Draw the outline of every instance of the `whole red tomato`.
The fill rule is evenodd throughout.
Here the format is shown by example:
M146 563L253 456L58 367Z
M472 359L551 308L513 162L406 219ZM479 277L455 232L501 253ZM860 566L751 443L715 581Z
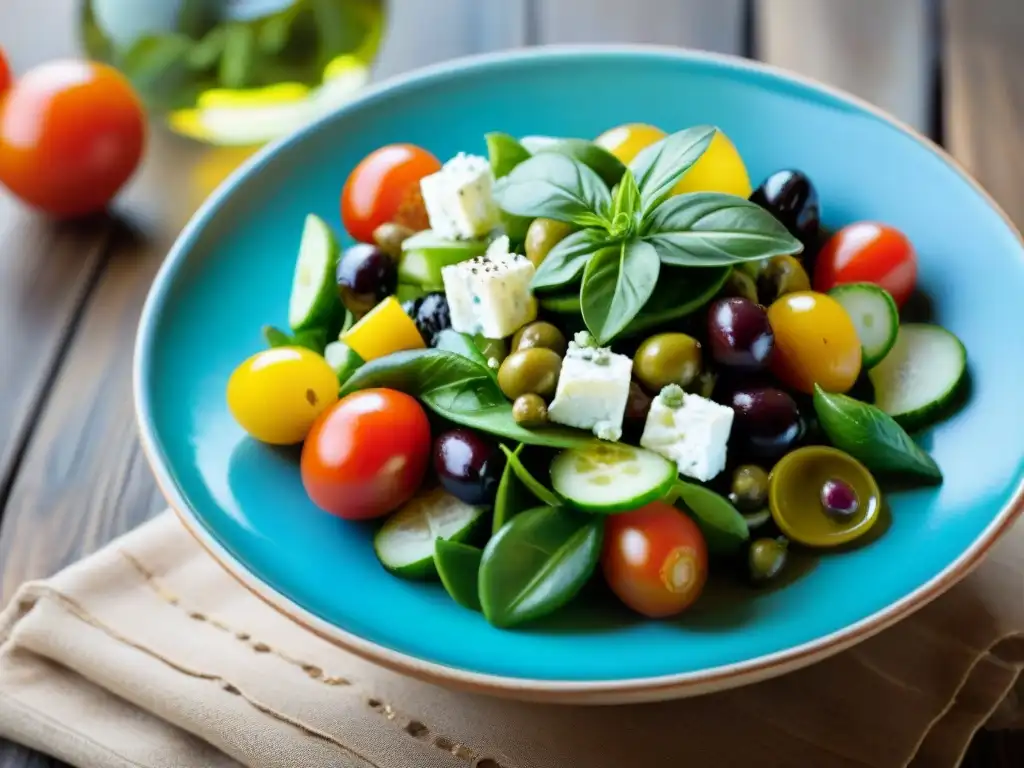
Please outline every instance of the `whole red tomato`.
M1 97L10 86L13 79L9 64L2 49L0 49L0 95Z
M880 286L891 294L898 307L903 305L913 291L917 276L917 260L913 246L904 234L891 226L871 221L863 221L848 225L839 230L828 240L819 253L814 268L814 289L820 292L827 292L837 284L867 282Z
M670 504L657 501L630 512L608 516L606 523L601 565L606 580L613 592L631 609L650 618L661 618L678 614L690 606L702 592L708 574L708 558L705 540L695 523Z
M24 202L57 217L74 217L102 210L135 171L145 146L146 126L143 108L129 82L116 70L105 65L82 61L55 61L30 70L13 84L0 107L0 181Z
M341 209L344 228L357 241L373 243L373 231L381 224L391 222L402 224L416 231L427 229L429 224L419 185L420 179L438 171L442 164L430 152L411 144L394 144L379 148L365 157L350 174L344 186L341 199Z
M421 485L428 465L431 447L429 422L421 405L409 395L391 389L367 389L346 396L324 412L315 422L304 443L301 459L301 473L304 486L312 501L326 511L346 519L361 520L376 518L394 510L410 498Z

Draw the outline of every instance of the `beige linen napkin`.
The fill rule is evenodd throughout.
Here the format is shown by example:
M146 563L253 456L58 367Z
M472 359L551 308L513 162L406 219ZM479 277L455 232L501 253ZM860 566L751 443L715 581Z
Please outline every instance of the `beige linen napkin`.
M202 551L168 512L49 580L25 585L0 617L0 734L79 766L150 768L221 767L486 768L627 768L668 764L699 766L914 766L956 766L975 731L991 717L1000 727L1020 723L1014 689L1024 658L1024 527L1014 528L981 567L946 595L900 624L853 649L807 669L751 687L684 701L625 707L573 707L524 704L453 692L400 677L356 658L301 630L244 590Z

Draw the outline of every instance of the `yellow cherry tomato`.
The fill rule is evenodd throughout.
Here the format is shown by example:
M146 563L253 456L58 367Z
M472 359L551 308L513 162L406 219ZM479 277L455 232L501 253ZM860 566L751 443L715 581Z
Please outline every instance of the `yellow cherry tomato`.
M295 347L279 347L260 352L243 362L232 374L227 387L227 403L234 418L250 436L262 442L277 445L290 445L302 443L317 417L338 400L339 384L336 374L324 358L307 349Z
M657 127L640 123L632 123L613 128L600 135L594 143L606 150L617 158L624 164L628 165L641 150L665 137L666 133Z
M771 357L771 368L776 377L789 386L805 393L813 393L815 382L828 392L847 392L857 380L861 366L861 345L854 325L848 314L836 300L827 295L811 291L799 291L784 295L775 301L768 310L768 319L774 334L774 347Z
M722 131L718 130L704 154L700 158L685 174L673 190L673 195L694 192L719 192L747 198L751 195L752 189L748 173L743 161L733 143Z

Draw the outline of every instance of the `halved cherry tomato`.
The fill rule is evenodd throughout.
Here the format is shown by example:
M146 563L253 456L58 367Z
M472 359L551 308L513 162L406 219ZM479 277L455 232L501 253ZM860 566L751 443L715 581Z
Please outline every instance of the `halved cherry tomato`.
M127 79L116 70L103 64L69 60L46 63L27 72L13 84L4 99L0 116L0 181L26 203L58 217L74 217L102 210L135 171L143 152L146 135L146 122L143 107Z
M310 431L303 448L301 460L301 476L307 493L313 502L326 511L345 519L362 520L376 518L394 510L410 498L421 485L428 465L431 449L430 425L422 406L412 397L396 390L384 389L366 389L346 396L322 414Z
M631 512L609 516L605 524L605 535L601 564L605 578L611 589L627 606L641 614L653 618L662 618L680 613L692 604L702 592L708 574L708 560L706 544L697 524L671 505L658 500Z
M9 64L2 49L0 49L0 96L2 96L12 83L13 79Z
M891 226L871 221L862 221L845 226L833 235L822 248L816 260L814 272L814 289L825 293L837 284L856 282L869 282L880 286L891 294L898 307L903 305L914 289L917 275L917 260L913 246L904 234Z
M341 208L344 227L353 238L362 242L373 243L373 230L383 223L392 222L404 225L416 231L427 229L429 224L419 185L421 179L440 170L441 162L429 152L413 144L394 144L379 148L365 157L354 169L345 183L341 200Z

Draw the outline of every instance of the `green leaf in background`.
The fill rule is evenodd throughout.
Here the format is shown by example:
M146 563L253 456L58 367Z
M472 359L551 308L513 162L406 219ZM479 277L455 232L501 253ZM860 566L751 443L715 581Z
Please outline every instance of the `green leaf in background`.
M603 520L598 517L583 515L563 507L540 507L523 512L504 525L488 543L483 554L479 576L479 595L484 615L490 623L503 628L530 621L551 613L569 602L592 575L597 564L603 538Z
M629 166L635 177L641 194L643 217L647 217L649 213L666 199L687 170L697 162L709 146L717 130L710 126L696 126L670 135L640 151Z
M742 515L727 499L703 486L683 481L677 481L670 493L671 502L685 511L693 518L702 531L710 553L726 555L736 552L749 537L749 530L746 522Z
M357 50L371 32L370 25L365 15L359 12L359 3L354 3L349 0L340 3L336 0L308 0L314 14L319 38L320 64L323 68L337 56Z
M662 264L657 285L649 300L624 331L622 335L632 335L670 322L689 315L703 307L716 295L725 283L731 271L730 267L694 268L683 268Z
M504 445L499 445L505 455L508 463L516 477L530 493L543 503L549 506L558 506L562 503L560 498L551 490L546 487L530 473L518 458L521 446L517 447L515 452L511 451Z
M702 192L675 196L661 204L645 222L644 239L656 248L663 262L679 266L720 266L764 259L772 256L799 253L803 246L776 218L756 204L737 196L719 193Z
M484 135L490 163L495 179L499 179L505 176L521 163L530 158L531 154L520 142L510 135L499 132L494 132Z
M505 212L519 216L549 218L583 226L591 226L604 222L604 213L610 208L611 200L607 186L593 170L568 156L556 153L541 153L519 164L507 175L496 182L494 189L495 200Z
M224 51L227 35L223 27L218 27L213 29L200 40L192 45L187 54L186 63L190 70L201 72L213 69L218 63Z
M177 31L193 40L197 40L209 34L221 20L221 0L180 0L180 5L177 16Z
M254 28L249 24L235 22L223 27L225 35L218 76L222 87L228 89L241 89L250 85L257 57L257 48Z
M625 165L617 158L606 150L590 141L577 138L558 138L542 143L534 149L530 150L535 154L554 152L570 157L591 168L605 183L609 187L619 183L626 169Z
M480 549L463 543L438 537L435 542L434 564L443 586L456 603L470 610L481 611L478 585L482 553Z
M589 331L601 345L607 344L626 328L641 310L653 293L658 282L660 263L657 252L650 244L638 240L630 240L616 247L604 248L591 258L584 273L581 295L581 305L583 317Z
M816 384L813 403L821 426L833 445L861 462L872 471L917 476L928 482L937 484L942 482L942 473L934 459L918 446L902 427L891 417L876 407L844 395L826 392Z
M187 59L193 44L187 36L176 34L142 36L119 58L118 65L139 92L144 93L148 104L152 107L164 109L171 103L177 92L186 86L190 78L187 66Z
M288 43L292 24L292 15L288 13L282 13L266 19L259 27L257 34L257 42L259 50L263 53L272 56L281 53Z
M531 282L531 288L538 289L560 287L576 280L583 271L594 252L615 243L607 232L597 229L582 229L567 236L554 245L537 270Z
M493 510L492 535L497 533L506 522L519 513L535 504L535 498L518 478L511 463L506 462L496 494ZM524 448L524 444L520 443L512 453L518 458Z

